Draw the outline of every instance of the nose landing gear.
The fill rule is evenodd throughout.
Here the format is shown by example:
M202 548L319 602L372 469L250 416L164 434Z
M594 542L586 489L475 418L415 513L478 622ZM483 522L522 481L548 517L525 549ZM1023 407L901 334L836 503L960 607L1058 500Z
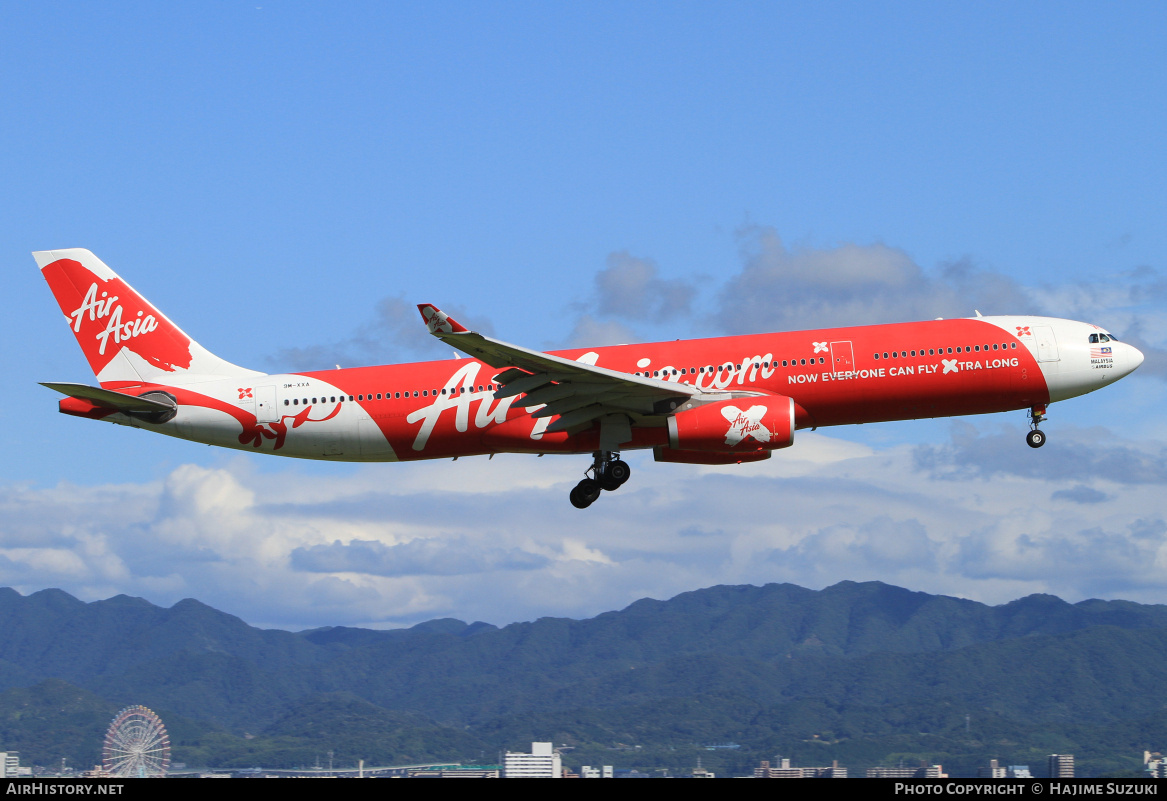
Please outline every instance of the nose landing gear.
M1046 406L1043 404L1031 408L1029 414L1031 429L1026 436L1026 442L1032 448L1040 448L1045 444L1047 437L1039 428L1040 423L1046 419Z
M624 484L630 476L630 468L627 463L619 459L619 454L611 451L595 451L593 465L584 473L591 473L593 477L583 479L570 492L569 499L573 506L581 509L586 508L598 499L603 490L614 491Z

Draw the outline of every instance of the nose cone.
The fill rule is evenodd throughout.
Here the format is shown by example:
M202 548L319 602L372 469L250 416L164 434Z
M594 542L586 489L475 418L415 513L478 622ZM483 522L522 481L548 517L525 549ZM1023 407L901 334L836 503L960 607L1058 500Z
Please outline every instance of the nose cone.
M1144 354L1139 350L1133 346L1127 345L1128 354L1127 355L1127 373L1132 372L1140 366L1144 360Z

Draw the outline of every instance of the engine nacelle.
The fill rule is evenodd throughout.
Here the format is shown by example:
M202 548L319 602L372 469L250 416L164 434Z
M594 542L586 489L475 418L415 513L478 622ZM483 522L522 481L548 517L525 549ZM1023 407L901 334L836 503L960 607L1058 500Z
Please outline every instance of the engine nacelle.
M795 427L795 404L793 398L786 396L761 396L735 399L704 405L670 416L667 421L670 447L677 450L735 453L784 448L792 445Z

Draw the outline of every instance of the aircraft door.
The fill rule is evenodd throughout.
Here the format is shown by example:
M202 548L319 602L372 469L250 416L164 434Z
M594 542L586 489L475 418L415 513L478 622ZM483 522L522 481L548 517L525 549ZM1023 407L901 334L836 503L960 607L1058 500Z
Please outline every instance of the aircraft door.
M279 418L276 402L276 386L261 386L254 389L256 408L256 414L257 422L264 423L277 422Z
M854 362L852 342L849 341L830 342L832 366L832 371L837 372L845 372L854 370Z
M1060 358L1058 348L1053 329L1051 326L1033 326L1034 337L1037 347L1036 357L1038 362L1050 362L1059 361Z

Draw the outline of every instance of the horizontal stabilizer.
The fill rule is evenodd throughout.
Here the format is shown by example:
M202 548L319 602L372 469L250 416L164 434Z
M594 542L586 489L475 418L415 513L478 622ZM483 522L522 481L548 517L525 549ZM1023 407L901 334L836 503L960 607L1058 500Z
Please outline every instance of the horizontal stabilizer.
M41 385L70 397L86 400L96 405L114 409L124 412L153 413L165 413L174 409L174 404L145 397L138 397L115 391L74 383L56 383L42 382Z

